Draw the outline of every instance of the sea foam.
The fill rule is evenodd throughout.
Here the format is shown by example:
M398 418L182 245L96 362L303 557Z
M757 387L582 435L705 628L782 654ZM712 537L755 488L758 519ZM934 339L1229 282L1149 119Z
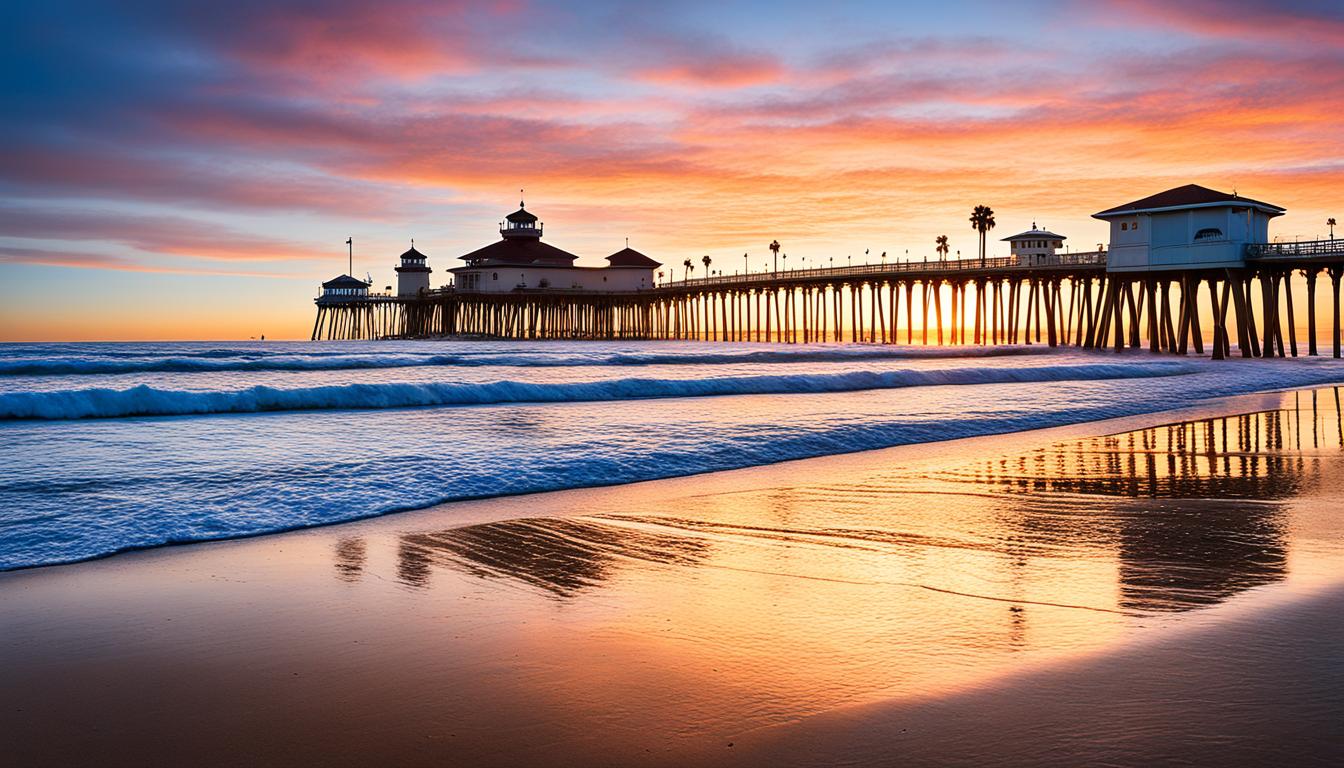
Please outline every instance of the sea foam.
M599 381L542 383L508 380L479 383L365 383L289 388L260 385L238 390L184 391L141 385L125 389L97 388L0 393L0 420L31 419L45 420L313 410L403 408L407 407L607 401L712 396L825 393L909 387L1161 377L1195 373L1202 369L1196 363L1175 361L1124 362L1010 367L971 366L934 369L913 369L683 378L618 378Z
M0 359L0 376L69 376L147 373L193 373L239 371L305 371L383 369L429 366L557 367L754 364L826 362L861 362L865 360L940 359L1015 356L1047 353L1047 347L987 348L976 347L944 348L857 346L789 349L742 349L719 351L655 352L642 351L556 352L536 350L507 353L488 351L441 354L429 353L348 353L321 351L281 354L228 350L202 350L188 354L158 355L129 354L115 355L56 355Z

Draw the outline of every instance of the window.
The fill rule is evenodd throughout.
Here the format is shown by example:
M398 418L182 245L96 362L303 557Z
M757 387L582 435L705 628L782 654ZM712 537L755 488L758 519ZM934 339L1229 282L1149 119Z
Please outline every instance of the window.
M1194 238L1194 242L1223 239L1223 234L1220 228L1205 228L1198 231Z
M1121 229L1123 231L1128 231L1129 227L1128 222L1122 222Z
M498 281L499 277L497 272L493 273L492 274L492 279Z

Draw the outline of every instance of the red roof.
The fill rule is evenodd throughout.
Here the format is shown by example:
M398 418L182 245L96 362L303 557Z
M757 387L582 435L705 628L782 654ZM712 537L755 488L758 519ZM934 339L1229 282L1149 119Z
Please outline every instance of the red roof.
M1094 214L1095 218L1103 218L1151 211L1232 204L1260 208L1274 215L1282 214L1286 209L1274 205L1192 184L1169 190Z
M469 263L477 262L482 265L499 266L528 266L533 265L570 266L579 257L544 243L535 238L506 238L460 257Z
M610 267L625 267L656 268L662 264L633 249L627 247L607 257Z

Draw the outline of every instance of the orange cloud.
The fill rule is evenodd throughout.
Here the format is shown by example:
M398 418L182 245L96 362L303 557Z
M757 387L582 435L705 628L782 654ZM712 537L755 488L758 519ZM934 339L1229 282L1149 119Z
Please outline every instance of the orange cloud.
M277 278L288 278L296 276L252 271L236 271L194 268L185 266L154 266L135 259L92 252L25 248L0 246L0 262L7 263L87 269L92 269L161 274L202 275L232 277Z

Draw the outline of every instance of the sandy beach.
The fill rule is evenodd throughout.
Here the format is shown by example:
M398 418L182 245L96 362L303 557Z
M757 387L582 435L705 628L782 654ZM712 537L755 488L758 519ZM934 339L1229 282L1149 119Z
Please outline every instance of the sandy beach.
M0 686L12 693L0 735L16 764L652 765L721 764L1143 764L1198 760L1223 764L1336 763L1342 752L1336 713L1344 702L1340 654L1340 433L1333 389L1243 397L1183 411L1000 436L903 447L632 485L463 502L352 523L243 540L154 549L85 563L0 574Z
M922 700L884 703L823 714L794 726L756 732L739 738L729 759L717 754L712 761L726 765L974 765L978 766L1171 765L1263 766L1268 765L1337 765L1344 754L1344 730L1339 721L1344 672L1338 640L1344 632L1344 588L1334 586L1310 594L1263 598L1200 618L1191 627L1161 634L1111 652L1017 676L959 694Z

